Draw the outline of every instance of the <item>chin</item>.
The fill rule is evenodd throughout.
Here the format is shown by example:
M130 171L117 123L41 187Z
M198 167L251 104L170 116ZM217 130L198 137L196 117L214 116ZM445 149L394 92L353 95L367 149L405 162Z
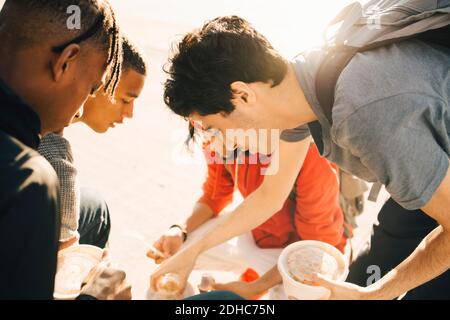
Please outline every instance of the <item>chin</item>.
M89 128L93 130L94 132L99 133L104 133L108 131L109 127L103 126L97 126L89 125L88 123Z
M109 127L103 127L105 128L100 128L96 130L94 130L95 132L100 134L105 133L109 130Z

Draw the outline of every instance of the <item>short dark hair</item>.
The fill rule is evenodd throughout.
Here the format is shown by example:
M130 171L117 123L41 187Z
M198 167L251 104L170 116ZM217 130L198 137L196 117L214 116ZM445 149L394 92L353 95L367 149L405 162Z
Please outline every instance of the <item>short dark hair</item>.
M232 96L230 85L236 81L242 81L248 83L258 82L271 83L274 87L281 83L287 72L287 63L274 49L268 40L253 28L249 22L237 16L226 16L217 18L208 22L201 28L185 35L175 48L175 52L165 69L169 77L165 84L164 100L168 107L177 114L184 117L188 117L195 112L203 116L211 114L222 113L229 114L235 109L231 102Z
M107 77L104 90L112 98L120 78L121 68L123 56L122 51L122 38L114 11L107 0L6 0L0 17L2 24L6 21L16 38L15 45L19 46L28 47L43 41L55 42L52 49L56 52L62 51L67 46L72 43L90 42L101 46L102 50L107 54ZM82 14L81 29L72 29L67 28L67 20L69 16L67 9L71 6L78 6Z
M135 71L144 76L148 75L147 74L147 64L144 55L140 49L132 43L128 37L124 36L123 39L123 61L122 72L126 72L127 70L131 69Z

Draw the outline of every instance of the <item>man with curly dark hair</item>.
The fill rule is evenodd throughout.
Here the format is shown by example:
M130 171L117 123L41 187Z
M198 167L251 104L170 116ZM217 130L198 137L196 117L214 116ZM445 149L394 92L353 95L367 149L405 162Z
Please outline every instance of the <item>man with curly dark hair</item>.
M168 79L165 85L165 102L173 112L191 121L205 133L224 139L229 147L247 150L252 147L250 139L239 139L237 132L253 132L256 136L263 130L279 130L280 143L273 154L279 156L278 172L265 178L261 186L222 222L167 261L152 276L153 285L162 274L177 272L184 282L194 266L197 256L208 249L257 227L281 208L291 189L304 160L312 136L322 155L343 169L367 181L384 184L391 197L379 213L380 224L375 228L370 253L352 266L348 279L356 284L331 282L318 276L316 282L330 289L334 299L393 299L408 291L406 298L450 298L450 217L447 210L450 205L450 174L449 170L450 138L449 96L450 92L448 35L450 22L448 2L408 0L395 2L371 1L389 7L379 13L391 28L397 19L404 37L395 37L396 32L383 25L385 33L377 36L391 36L388 43L382 41L376 46L370 46L373 25L359 25L365 18L363 9L344 11L351 17L342 24L343 31L332 40L340 41L334 52L333 42L328 47L303 53L291 61L282 58L267 40L245 20L236 16L219 17L182 37L167 68ZM317 94L318 80L324 58L338 56L340 47L357 53L347 59L330 95L332 114L327 113L321 100L327 95ZM379 281L371 284L369 271L371 266L379 267ZM345 30L354 20L354 39ZM426 24L420 19L428 19L427 24L435 23L434 29L419 28ZM399 14L398 3L410 9ZM418 14L418 8L428 8L426 14ZM355 48L358 39L366 42ZM418 30L411 36L411 30ZM355 41L349 44L349 37Z

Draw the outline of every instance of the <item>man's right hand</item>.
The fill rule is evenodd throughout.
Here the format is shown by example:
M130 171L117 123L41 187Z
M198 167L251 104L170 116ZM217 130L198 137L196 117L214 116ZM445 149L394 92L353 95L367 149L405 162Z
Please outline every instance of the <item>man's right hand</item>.
M178 293L181 294L185 290L189 276L194 268L196 260L199 254L199 250L195 247L185 247L174 255L174 256L167 260L157 268L151 276L151 288L156 291L157 289L157 284L160 278L161 277L167 274L175 274L179 276L180 282L180 289Z
M147 256L152 259L154 259L157 264L160 264L167 259L171 257L179 251L183 244L183 233L181 229L177 227L173 227L166 232L159 240L155 242L153 246L162 253L164 254L164 257L160 256L158 253L151 249L147 252Z
M88 295L94 297L99 300L131 300L132 296L131 291L131 286L126 283L126 275L124 271L109 267L107 261L103 261L91 270L91 271L85 280L86 284L83 287L80 293L82 295Z

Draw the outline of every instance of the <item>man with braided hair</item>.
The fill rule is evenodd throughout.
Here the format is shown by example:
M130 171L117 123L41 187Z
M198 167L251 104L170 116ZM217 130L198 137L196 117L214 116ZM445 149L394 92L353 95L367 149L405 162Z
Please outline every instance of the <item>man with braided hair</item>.
M121 35L112 9L106 0L6 0L0 14L0 236L0 274L5 275L0 291L0 299L51 299L53 295L59 227L60 222L57 216L57 203L58 185L56 175L52 168L35 150L39 145L41 136L47 133L60 131L71 122L88 97L101 88L112 98L119 80L122 61ZM110 269L97 270L83 290L82 294L101 299L105 298L130 297L130 288L125 286L125 274L121 271ZM81 29L69 29L66 22L70 17L68 7L77 5L81 13Z

